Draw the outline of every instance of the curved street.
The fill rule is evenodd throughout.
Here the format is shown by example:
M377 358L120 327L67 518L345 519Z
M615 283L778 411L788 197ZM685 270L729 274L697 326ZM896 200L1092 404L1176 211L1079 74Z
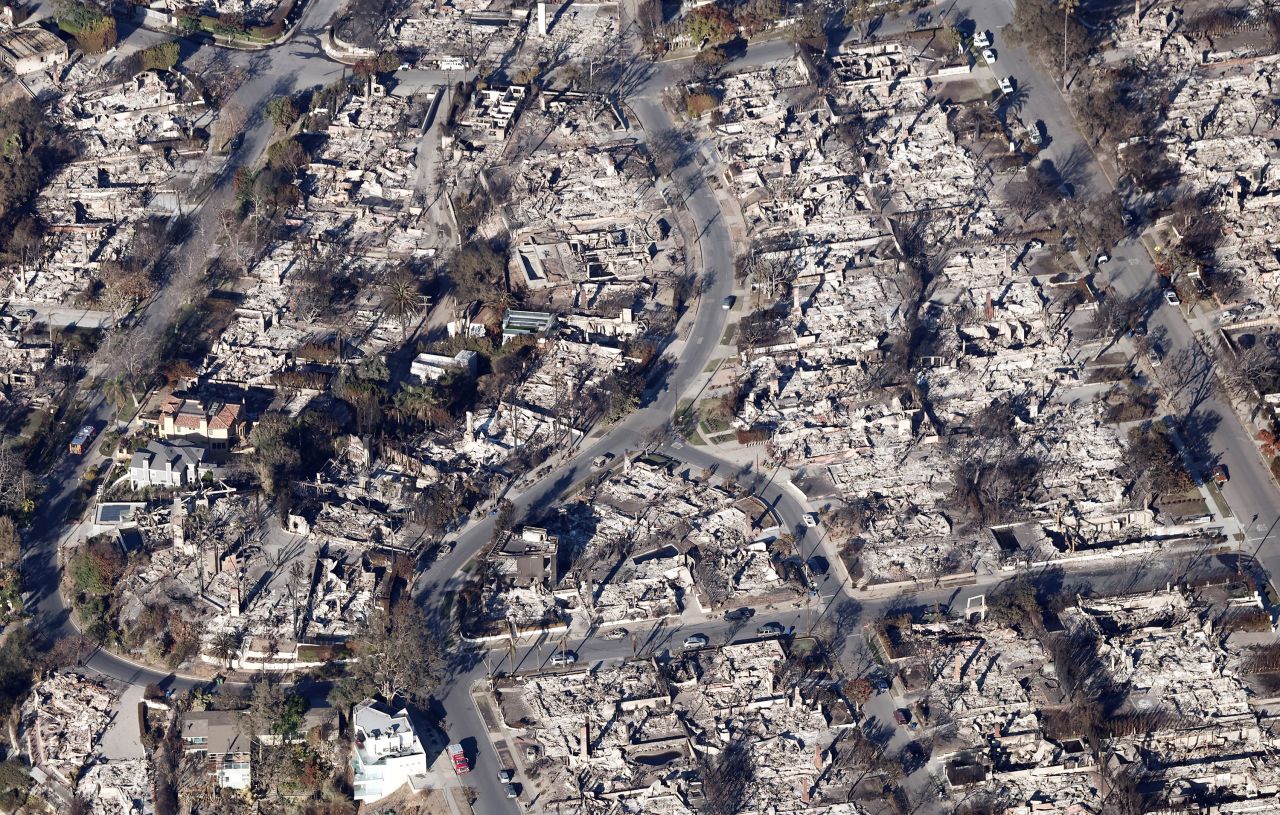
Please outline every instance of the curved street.
M606 452L618 456L653 449L695 468L731 472L741 467L672 436L669 428L678 404L701 389L732 313L719 305L734 289L735 246L727 219L699 161L688 161L665 183L669 202L684 209L694 231L689 255L699 258L704 290L668 350L676 362L645 405L597 435L585 437L563 462L544 477L509 495L519 519L548 510L593 472L591 461ZM176 250L205 258L216 252L217 215L228 203L236 168L258 164L274 132L262 113L269 98L338 79L347 68L327 59L318 43L340 0L311 0L289 42L263 51L241 52L184 43L184 57L194 67L221 62L247 70L249 76L232 97L232 103L250 112L243 141L193 215L197 224L190 242ZM745 627L711 616L658 625L621 640L606 640L589 631L565 644L589 662L627 658L639 652L671 648L693 630L720 641L753 635L755 625L775 621L799 631L830 623L849 640L845 658L863 658L859 623L903 602L959 608L1005 579L1004 573L982 576L963 588L927 588L905 598L898 592L868 594L829 572L808 601L785 608L760 608ZM475 771L465 782L478 790L488 812L518 812L517 803L506 799L493 771L500 767L470 694L472 685L497 671L525 670L544 665L560 642L543 640L513 648L470 648L459 643L451 672L438 692L452 731L476 740ZM57 548L75 530L64 523L87 468L103 460L95 454L78 459L63 456L47 478L44 499L26 538L22 568L37 626L66 634L74 630L66 603L58 589L62 571ZM1265 565L1280 567L1280 549L1269 539L1280 520L1280 498L1242 423L1229 406L1209 397L1187 407L1216 414L1209 445L1234 474L1225 494L1239 517L1248 548ZM1061 160L1085 146L1054 87L1020 48L1005 44L1000 60L1034 86L1026 115L1048 122L1053 140L1044 155ZM454 537L452 551L421 571L414 584L414 597L430 610L465 581L464 566L491 542L493 517L482 517ZM802 516L811 509L783 473L766 474L759 496L779 515L783 531L804 533L804 547L838 563L821 526L806 530ZM680 63L653 63L640 87L626 99L644 138L676 130L677 124L661 102ZM195 264L179 264L179 273L148 306L132 329L157 342L197 287ZM126 683L188 688L207 680L151 670L100 649L87 657L87 667ZM1152 289L1156 282L1149 254L1138 241L1128 241L1115 251L1111 269L1116 289L1127 294ZM1122 587L1177 578L1177 560L1135 568L1088 568L1072 575ZM1199 349L1192 327L1173 306L1160 306L1151 322L1167 331L1173 349ZM776 41L750 47L737 64L762 64L790 54L792 45ZM997 30L1009 22L1009 2L994 0L969 12L981 24ZM83 419L106 428L114 419L114 410L98 395L86 404ZM455 80L442 72L406 71L402 81L431 85ZM1087 163L1088 183L1098 189L1110 183L1093 158ZM125 43L146 44L163 35L137 29ZM98 373L105 380L116 373L119 363L107 360ZM891 714L873 702L869 710L885 719Z

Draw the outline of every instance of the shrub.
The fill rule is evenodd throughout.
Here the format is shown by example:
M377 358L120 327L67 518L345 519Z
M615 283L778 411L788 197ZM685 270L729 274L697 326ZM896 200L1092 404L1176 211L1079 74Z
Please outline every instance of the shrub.
M80 2L67 2L59 8L55 18L60 29L74 37L81 50L89 54L97 54L102 53L114 46L117 41L116 20L110 15L96 6Z
M157 69L170 70L177 64L179 57L179 47L177 41L172 40L146 49L140 54L143 70Z

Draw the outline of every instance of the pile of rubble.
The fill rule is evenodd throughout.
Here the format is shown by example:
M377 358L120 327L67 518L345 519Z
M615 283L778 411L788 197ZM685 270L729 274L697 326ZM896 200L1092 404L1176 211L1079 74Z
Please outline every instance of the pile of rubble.
M101 683L76 674L57 672L37 683L23 703L20 716L20 734L26 753L30 757L37 793L53 803L68 803L75 796L88 803L92 815L149 815L153 810L153 794L150 763L143 759L112 760L101 753L102 737L117 716L137 716L136 711L119 709L119 694Z
M174 71L144 71L126 82L93 92L65 91L49 114L58 127L75 139L80 156L54 173L41 190L35 205L49 233L40 252L15 268L8 292L17 300L64 303L90 288L103 264L120 260L131 244L136 226L149 214L167 216L177 212L176 200L195 177L217 169L205 159L204 143L197 137L197 126L207 115L206 107L189 80ZM112 307L130 304L138 292L122 287L117 293L107 289L106 296L120 298Z

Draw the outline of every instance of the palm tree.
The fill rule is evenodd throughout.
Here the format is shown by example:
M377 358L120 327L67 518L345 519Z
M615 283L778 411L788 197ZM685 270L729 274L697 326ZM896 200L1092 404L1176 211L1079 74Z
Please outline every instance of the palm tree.
M1064 12L1063 33L1063 66L1062 70L1063 76L1062 83L1063 81L1062 90L1065 92L1067 88L1067 37L1068 31L1067 26L1069 14L1073 13L1078 6L1079 0L1060 0Z
M126 408L134 406L134 397L129 381L123 376L118 376L106 381L103 385L104 396L109 404L122 414Z
M416 280L408 270L401 268L392 274L387 281L385 305L387 313L398 320L402 327L402 341L407 338L408 325L418 308L420 297Z

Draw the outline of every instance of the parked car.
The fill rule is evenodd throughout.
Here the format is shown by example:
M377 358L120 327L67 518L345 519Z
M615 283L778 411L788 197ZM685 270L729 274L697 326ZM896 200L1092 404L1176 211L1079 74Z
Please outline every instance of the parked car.
M601 469L609 465L614 458L614 453L605 453L593 459L592 466L596 469Z
M725 619L732 621L746 620L755 615L755 609L747 607L742 607L731 610L725 614Z
M500 782L508 784L512 782L514 778L514 771L511 769L503 769L498 771L497 778Z
M909 712L902 708L894 709L894 719L897 724L901 726L907 725L910 720Z
M1099 252L1095 259L1095 265L1101 265L1109 262L1111 258L1109 254L1105 252Z
M980 53L985 63L989 66L997 60L995 52L989 48L983 48Z
M806 527L812 528L817 526L819 522L819 518L817 513L810 512L804 514L802 517L803 522Z
M1014 93L1014 87L1012 77L1004 77L999 80L999 86L1000 92L1004 95L1009 95Z
M757 634L761 636L779 636L785 633L785 629L782 624L775 622L770 622L758 627Z
M1215 466L1212 473L1212 477L1215 484L1220 488L1229 482L1229 474L1225 465L1220 464Z
M989 32L983 31L978 31L974 34L973 43L974 46L980 48L986 48L992 45L992 43Z
M1157 368L1161 366L1163 357L1163 351L1159 345L1154 345L1148 354L1148 360L1152 368Z
M1172 288L1164 291L1163 297L1168 304L1174 306L1178 306L1181 302L1177 293Z
M614 628L604 635L604 639L614 641L622 639L628 636L629 632L624 628Z
M685 638L683 645L684 649L693 649L706 647L709 643L709 638L703 634L695 634Z
M732 295L728 295L730 296L726 296L722 302L722 310L730 310L733 306L736 298Z
M549 664L553 666L562 666L576 663L577 659L576 653L571 651L559 652L551 656Z
M1253 314L1262 312L1265 308L1262 304L1255 302L1250 302L1241 307L1241 311L1246 314Z
M825 557L815 555L809 558L806 563L809 570L812 574L821 575L827 574L829 570L829 564Z
M509 783L505 785L505 794L507 799L514 799L518 798L518 788L513 784Z
M1038 124L1034 123L1028 126L1028 138L1033 145L1040 146L1043 141L1042 133Z

